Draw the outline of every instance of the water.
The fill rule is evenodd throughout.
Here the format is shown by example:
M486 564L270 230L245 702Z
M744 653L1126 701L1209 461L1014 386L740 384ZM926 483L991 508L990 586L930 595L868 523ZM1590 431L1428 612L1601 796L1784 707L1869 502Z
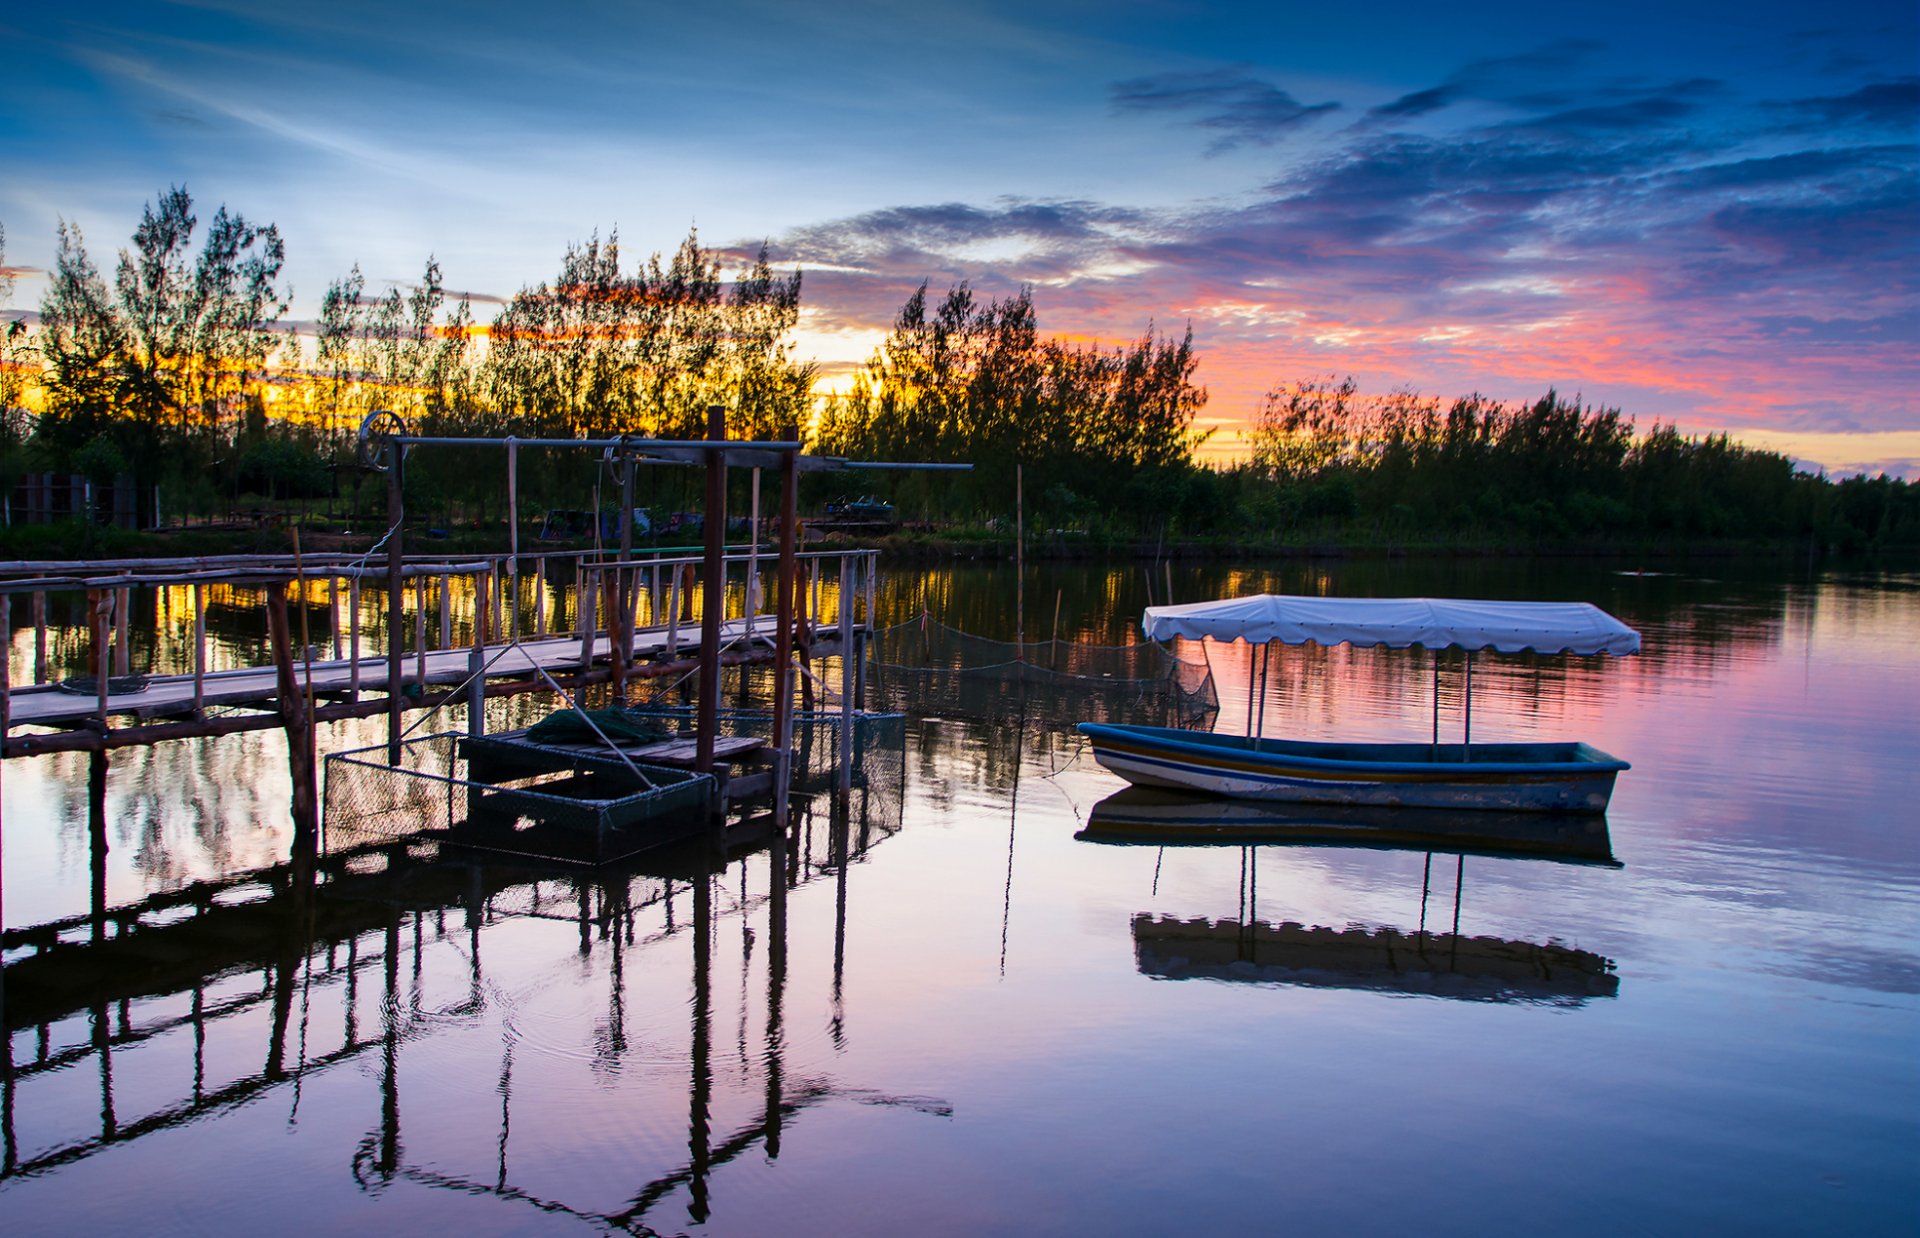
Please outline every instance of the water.
M319 899L313 950L271 927L204 941L168 966L11 1035L0 1216L5 1232L450 1229L466 1232L865 1233L1913 1233L1920 1222L1920 759L1920 580L1910 575L1711 570L1627 576L1596 565L1467 564L1183 568L1171 582L1177 601L1235 589L1591 598L1642 629L1647 652L1631 660L1492 659L1475 664L1475 737L1579 737L1629 760L1608 819L1618 868L1404 851L1285 847L1120 847L1075 840L1093 805L1119 786L1042 707L1026 735L935 714L907 729L904 794L871 792L842 819L818 801L791 848L783 910L766 850L739 855L709 881L690 868L599 879L446 866L362 881ZM1134 935L1135 917L1445 931L1454 915L1456 862L1461 932L1519 944L1561 943L1611 959L1617 988L1605 996L1426 996L1415 982L1225 968L1222 978L1164 979ZM109 779L108 903L286 857L283 750L264 732L116 758ZM1431 725L1432 663L1419 651L1291 650L1275 656L1263 712L1270 733L1426 739ZM91 896L84 757L7 762L5 909L11 927L87 912ZM1032 572L1026 636L1081 639L1118 640L1165 573L1084 564ZM882 607L1011 637L1010 581L1003 569L892 573ZM1247 651L1213 648L1223 730L1245 725ZM1457 664L1441 678L1444 734L1457 734ZM377 722L330 730L329 747L377 740Z

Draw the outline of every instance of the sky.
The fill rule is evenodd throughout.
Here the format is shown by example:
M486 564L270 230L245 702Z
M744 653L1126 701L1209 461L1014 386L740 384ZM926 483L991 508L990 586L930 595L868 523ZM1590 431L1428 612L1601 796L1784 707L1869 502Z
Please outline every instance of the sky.
M1549 388L1692 433L1723 432L1831 471L1920 475L1920 13L1914 0L1568 5L1037 0L911 4L713 0L707 3L267 3L80 0L0 9L9 87L0 93L0 210L16 313L39 304L60 218L78 225L104 271L157 194L184 184L206 221L219 204L282 230L297 320L357 262L374 292L417 280L430 254L484 322L502 299L554 275L567 245L618 232L628 266L698 230L702 243L804 271L801 352L835 385L870 355L908 292L966 281L988 298L1031 286L1042 331L1110 345L1193 328L1214 453L1231 455L1269 388L1326 375L1352 375L1363 391L1535 400Z

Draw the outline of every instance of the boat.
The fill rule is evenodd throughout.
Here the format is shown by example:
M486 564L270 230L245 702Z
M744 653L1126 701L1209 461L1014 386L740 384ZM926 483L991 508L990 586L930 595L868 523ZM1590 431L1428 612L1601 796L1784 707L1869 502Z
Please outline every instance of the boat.
M1592 604L1425 599L1363 599L1258 595L1193 604L1148 608L1142 623L1147 639L1244 640L1270 648L1274 643L1462 649L1466 654L1466 724L1460 744L1439 742L1437 705L1432 743L1329 742L1271 738L1257 732L1249 710L1249 734L1238 736L1158 727L1080 723L1098 763L1135 785L1179 788L1225 797L1334 805L1604 814L1618 773L1631 767L1626 762L1581 742L1471 743L1471 656L1480 651L1622 656L1639 652L1640 635Z

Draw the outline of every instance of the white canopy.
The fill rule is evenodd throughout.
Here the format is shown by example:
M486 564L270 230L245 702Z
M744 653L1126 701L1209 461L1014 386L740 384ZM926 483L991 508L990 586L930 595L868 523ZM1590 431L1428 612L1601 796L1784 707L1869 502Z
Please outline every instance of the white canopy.
M1624 655L1639 652L1640 634L1589 603L1491 601L1417 598L1385 599L1260 595L1201 603L1147 608L1142 625L1148 640L1184 638L1303 644L1444 648Z

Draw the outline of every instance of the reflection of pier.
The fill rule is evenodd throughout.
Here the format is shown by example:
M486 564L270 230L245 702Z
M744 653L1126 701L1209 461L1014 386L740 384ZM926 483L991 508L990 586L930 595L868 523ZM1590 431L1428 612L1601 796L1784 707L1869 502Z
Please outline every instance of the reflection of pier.
M1469 1000L1579 1005L1591 998L1617 996L1618 982L1611 959L1552 941L1539 943L1460 933L1465 866L1468 855L1616 868L1604 817L1414 809L1353 808L1227 800L1144 788L1127 788L1094 805L1080 840L1126 845L1237 847L1240 853L1239 906L1235 918L1217 920L1136 913L1131 925L1140 972L1165 979L1203 979L1382 991ZM1417 930L1352 926L1341 929L1259 919L1259 861L1263 848L1316 847L1425 852ZM1428 930L1434 855L1456 857L1451 928L1446 932Z
M107 1149L227 1113L277 1090L297 1107L300 1084L351 1060L369 1063L379 1079L380 1107L364 1140L338 1151L366 1189L397 1179L580 1216L612 1230L643 1229L645 1216L674 1199L703 1220L715 1170L754 1147L773 1158L797 1115L832 1099L944 1114L943 1102L852 1087L821 1076L790 1080L786 1073L787 907L791 892L830 878L836 910L831 999L837 1025L849 869L900 825L876 800L797 798L791 828L779 830L763 817L751 848L726 857L702 845L661 854L643 868L572 873L410 854L406 845L363 848L289 864L5 934L7 952L34 951L5 969L8 1026L0 1072L0 1180L49 1175ZM598 960L607 986L602 1014L577 1026L595 1059L626 1053L628 1010L656 1004L629 993L634 957L678 941L691 944L692 978L686 1155L642 1174L617 1209L573 1205L515 1184L511 1162L514 1067L513 994L499 994L486 966L489 927L529 919L572 925L563 953ZM494 1163L461 1171L444 1157L411 1155L402 1127L406 1045L485 1020L501 1020L507 1048L501 1061ZM740 1027L757 1026L765 1042L751 1081L738 1079L746 1064L715 1065L722 920L741 922ZM714 1130L717 1082L748 1082L758 1098L758 1116L721 1133ZM83 1071L97 1078L98 1120L77 1126L72 1083ZM756 956L766 967L765 1003L748 1019L746 972Z

